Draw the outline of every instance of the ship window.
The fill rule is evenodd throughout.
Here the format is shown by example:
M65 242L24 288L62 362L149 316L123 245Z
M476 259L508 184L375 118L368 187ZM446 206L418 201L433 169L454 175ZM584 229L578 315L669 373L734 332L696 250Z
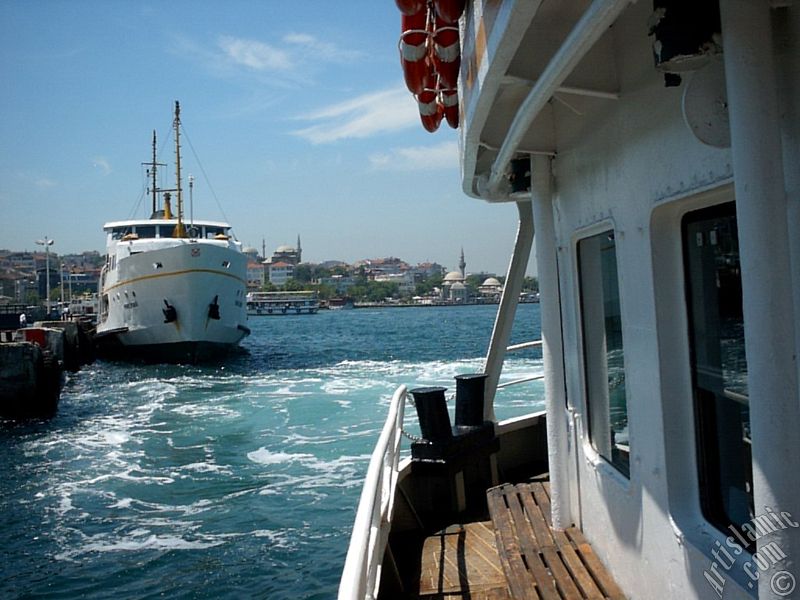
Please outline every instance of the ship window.
M155 226L136 226L136 234L141 238L155 238Z
M168 238L172 237L175 227L174 225L163 225L159 227L159 237L164 238Z
M741 526L753 517L752 467L746 358L745 353L740 266L735 204L730 203L689 213L683 218L683 238L687 300L689 318L696 436L698 452L698 469L701 508L706 519L724 531L731 525Z
M626 477L630 476L630 452L621 313L616 249L614 232L610 230L581 240L578 244L578 253L588 421L589 434L592 445L598 453Z

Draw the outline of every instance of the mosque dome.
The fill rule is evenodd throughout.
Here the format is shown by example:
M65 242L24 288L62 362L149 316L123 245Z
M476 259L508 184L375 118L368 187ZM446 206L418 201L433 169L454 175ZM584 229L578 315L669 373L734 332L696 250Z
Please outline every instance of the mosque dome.
M462 290L466 289L466 287L463 283L459 282L455 282L451 287L452 290Z
M459 282L464 280L460 272L456 271L451 271L445 275L444 280L446 282Z
M276 249L276 253L288 253L295 252L295 248L291 246L287 245L281 245L283 246L280 246Z
M258 254L258 249L254 247L246 247L241 251L245 254Z
M499 281L499 280L493 277L490 277L485 280L482 285L488 287L499 287L502 285Z

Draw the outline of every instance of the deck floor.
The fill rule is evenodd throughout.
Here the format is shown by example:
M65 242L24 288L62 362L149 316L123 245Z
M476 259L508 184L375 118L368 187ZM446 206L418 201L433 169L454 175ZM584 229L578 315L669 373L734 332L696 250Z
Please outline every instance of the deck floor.
M503 600L511 598L508 592L505 576L501 566L495 540L495 532L490 521L451 526L427 538L423 544L419 596L428 600L443 598L469 598L475 600Z
M624 600L622 592L578 529L573 526L564 531L553 531L550 519L549 482L537 482L514 485L507 484L490 489L486 495L492 520L451 526L425 539L422 552L419 597L428 600L450 599L491 600L519 599Z

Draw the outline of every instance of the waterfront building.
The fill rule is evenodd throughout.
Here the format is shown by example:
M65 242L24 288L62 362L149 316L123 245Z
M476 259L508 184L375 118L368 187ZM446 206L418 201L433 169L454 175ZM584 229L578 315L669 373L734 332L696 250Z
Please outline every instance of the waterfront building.
M279 262L271 263L267 264L269 281L274 285L284 285L289 279L293 278L295 270L295 265L281 261Z
M416 289L413 271L408 270L400 273L380 273L374 276L373 280L377 282L383 282L398 283L398 290L401 295L413 295Z
M265 268L264 264L251 258L247 264L247 272L246 276L248 289L256 290L260 290L263 286L265 282Z

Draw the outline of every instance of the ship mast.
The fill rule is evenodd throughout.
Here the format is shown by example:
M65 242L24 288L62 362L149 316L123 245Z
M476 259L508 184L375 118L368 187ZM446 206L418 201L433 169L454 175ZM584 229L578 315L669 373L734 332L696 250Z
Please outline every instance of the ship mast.
M177 223L172 237L181 238L186 237L186 233L183 221L182 187L181 180L180 153L180 106L177 100L175 106L174 130L175 135L176 175L177 209Z
M157 194L164 190L159 190L157 184L157 166L166 166L165 164L157 162L157 151L156 130L153 131L152 150L152 162L142 164L149 167L148 174L151 178L151 187L149 191L152 195L152 206L151 219L157 218Z

